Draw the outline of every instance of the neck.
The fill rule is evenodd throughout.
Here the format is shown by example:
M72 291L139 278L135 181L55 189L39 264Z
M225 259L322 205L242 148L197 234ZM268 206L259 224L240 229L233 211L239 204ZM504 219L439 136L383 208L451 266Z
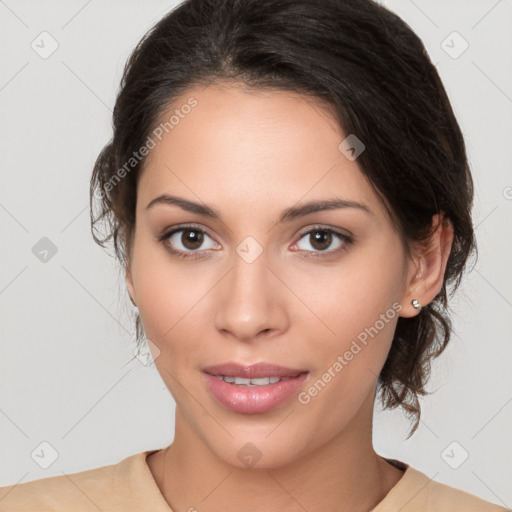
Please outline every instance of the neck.
M164 497L174 512L182 511L223 512L227 509L246 509L248 502L253 512L273 510L288 512L303 510L335 510L339 512L369 512L380 502L403 475L402 471L389 464L376 454L372 445L372 417L369 413L365 426L361 426L360 418L318 449L277 468L236 468L218 458L192 431L177 408L175 439L169 447L154 454L148 464Z

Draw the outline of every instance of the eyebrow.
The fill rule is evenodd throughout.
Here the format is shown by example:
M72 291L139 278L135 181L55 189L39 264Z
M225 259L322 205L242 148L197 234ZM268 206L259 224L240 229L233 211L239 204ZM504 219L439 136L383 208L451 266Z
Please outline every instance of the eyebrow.
M359 209L373 216L373 213L368 206L362 203L355 201L338 198L330 199L313 201L285 209L281 214L279 222L288 222L293 220L316 212L330 210L349 208L354 208ZM175 205L186 211L215 219L223 220L221 214L213 208L207 205L194 202L177 196L167 194L163 194L150 201L146 208L146 210L158 204Z

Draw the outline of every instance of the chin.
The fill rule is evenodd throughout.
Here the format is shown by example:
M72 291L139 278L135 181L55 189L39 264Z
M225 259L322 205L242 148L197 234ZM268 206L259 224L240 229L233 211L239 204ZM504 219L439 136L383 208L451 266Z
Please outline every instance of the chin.
M289 465L316 448L304 438L309 436L283 428L282 433L272 432L277 424L273 422L260 434L250 433L246 431L242 434L236 435L230 427L226 425L227 430L232 433L233 437L223 436L222 442L219 438L213 439L205 439L210 451L227 465L239 469L267 470L280 468Z

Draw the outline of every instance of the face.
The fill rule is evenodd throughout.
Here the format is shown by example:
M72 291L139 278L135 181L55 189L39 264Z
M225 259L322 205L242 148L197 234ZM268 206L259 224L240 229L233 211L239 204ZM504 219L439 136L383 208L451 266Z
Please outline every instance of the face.
M377 378L389 351L411 269L396 231L355 160L350 160L338 147L346 137L325 109L300 95L279 91L250 91L218 83L205 88L190 88L162 118L168 120L176 109L181 113L150 153L138 184L135 234L127 274L128 290L138 307L158 371L176 401L176 441L195 443L225 463L244 468L246 454L259 458L258 467L279 467L337 440L350 446L368 439ZM341 201L332 209L302 209L306 204L325 201Z

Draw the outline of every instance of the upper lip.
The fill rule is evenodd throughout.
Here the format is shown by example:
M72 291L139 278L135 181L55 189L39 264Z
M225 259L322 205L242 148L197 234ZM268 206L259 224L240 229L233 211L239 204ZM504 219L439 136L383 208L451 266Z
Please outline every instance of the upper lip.
M233 362L228 362L220 364L206 367L201 371L213 375L217 375L250 378L275 377L293 377L308 371L303 369L294 369L264 362L250 365Z

